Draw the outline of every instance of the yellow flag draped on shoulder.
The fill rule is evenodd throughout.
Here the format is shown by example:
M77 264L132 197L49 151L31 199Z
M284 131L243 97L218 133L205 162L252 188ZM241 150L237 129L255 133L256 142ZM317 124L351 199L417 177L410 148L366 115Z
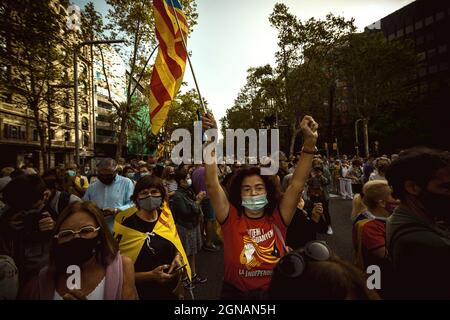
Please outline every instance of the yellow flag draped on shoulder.
M138 231L123 225L123 221L137 212L137 208L135 207L130 208L130 209L123 211L116 215L113 228L113 232L114 238L119 242L119 249L122 254L128 256L135 263L144 244L149 234ZM192 277L190 266L183 246L179 237L171 211L165 201L160 216L152 232L153 232L171 242L182 256L183 262L187 265L186 268L189 279L193 278Z

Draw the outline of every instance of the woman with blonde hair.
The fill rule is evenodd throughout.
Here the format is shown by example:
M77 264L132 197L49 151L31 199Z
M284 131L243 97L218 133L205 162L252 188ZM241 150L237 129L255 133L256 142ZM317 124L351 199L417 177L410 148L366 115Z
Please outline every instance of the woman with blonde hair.
M363 188L363 195L362 200L367 209L364 213L364 218L360 218L354 223L353 234L353 238L359 267L365 267L372 264L379 264L386 254L385 239L385 226L387 218L390 216L395 208L400 202L392 197L392 191L386 180L374 180L366 183Z

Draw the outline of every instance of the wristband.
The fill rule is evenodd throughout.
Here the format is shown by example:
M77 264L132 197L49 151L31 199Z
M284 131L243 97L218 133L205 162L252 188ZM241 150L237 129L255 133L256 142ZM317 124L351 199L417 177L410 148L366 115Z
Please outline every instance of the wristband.
M317 147L315 147L311 149L307 148L309 149L305 149L305 147L303 147L301 151L303 153L310 154L314 155L318 153L318 151Z

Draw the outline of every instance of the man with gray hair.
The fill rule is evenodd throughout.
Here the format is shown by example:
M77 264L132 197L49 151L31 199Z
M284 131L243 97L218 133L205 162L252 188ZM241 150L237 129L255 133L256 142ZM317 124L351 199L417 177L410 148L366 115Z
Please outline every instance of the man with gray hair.
M103 211L108 227L112 230L115 215L119 212L134 206L130 198L134 191L134 183L129 179L117 174L117 164L112 158L104 158L97 164L98 180L91 184L84 195L83 200L95 202L99 208Z

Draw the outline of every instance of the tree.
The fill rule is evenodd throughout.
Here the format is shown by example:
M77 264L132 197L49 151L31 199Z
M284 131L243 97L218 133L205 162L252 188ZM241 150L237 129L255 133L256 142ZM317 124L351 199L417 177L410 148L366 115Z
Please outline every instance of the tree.
M138 105L132 109L138 109L139 111L135 113L130 117L129 130L129 144L131 153L139 155L141 159L145 154L149 154L151 149L152 150L156 149L158 144L157 137L152 134L151 130L149 110L148 103L142 96L134 99L134 104Z
M414 77L416 73L417 57L413 43L406 41L388 41L381 32L371 32L357 33L349 35L345 44L338 51L339 62L339 78L345 91L341 95L348 109L348 115L352 123L359 118L370 120L371 126L378 138L384 138L382 132L391 133L402 131L407 132L409 120L405 118L415 93ZM394 123L391 119L398 119Z
M44 170L49 166L47 155L46 137L50 137L52 128L46 123L53 112L49 103L50 85L61 77L61 72L64 67L64 61L69 49L64 46L68 38L73 37L75 33L67 29L65 15L60 15L58 7L55 7L54 2L49 0L45 1L8 0L0 3L0 38L2 44L0 48L0 64L6 67L7 71L6 76L1 79L2 90L14 95L14 101L17 106L30 110L39 136L41 155ZM68 6L68 1L61 1L60 5Z
M140 79L140 74L144 71L138 66L144 66L147 59L152 49L156 47L152 1L114 0L106 0L107 4L112 6L108 13L108 18L110 22L107 26L111 38L119 38L125 40L125 44L119 51L128 65L128 69L129 77L127 78L126 99L125 103L120 104L110 99L117 112L120 122L121 129L119 133L116 155L116 159L121 157L126 138L129 121L129 117L137 111L133 109L132 97L133 93L133 79ZM195 24L197 17L195 1L183 0L181 3L191 30Z
M283 4L276 4L269 20L272 26L277 29L280 49L276 54L277 70L284 80L285 105L282 109L284 114L290 121L290 142L289 151L292 156L294 150L295 140L299 132L298 121L304 114L312 112L325 120L324 101L329 98L328 106L333 109L333 92L336 79L336 67L333 53L341 44L346 35L354 31L353 19L347 20L341 17L328 14L325 20L317 20L313 18L303 22L290 13L288 7ZM330 130L332 126L330 122Z

